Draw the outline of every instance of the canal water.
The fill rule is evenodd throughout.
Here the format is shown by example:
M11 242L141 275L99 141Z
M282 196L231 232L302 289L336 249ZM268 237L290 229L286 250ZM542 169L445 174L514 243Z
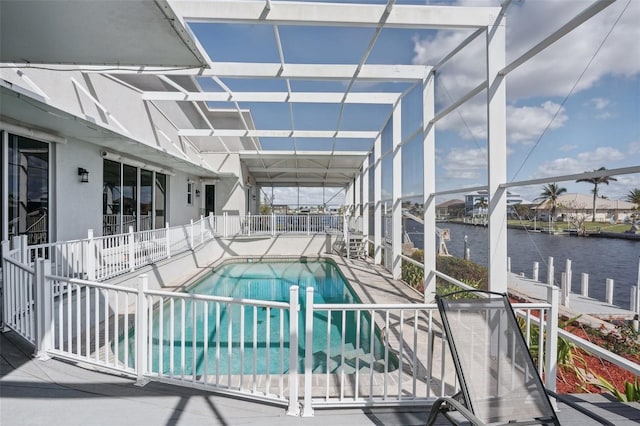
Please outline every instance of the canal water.
M550 235L515 229L508 229L508 255L511 259L511 270L515 273L524 272L526 277L532 278L533 262L539 262L539 281L546 281L548 256L554 257L555 279L558 286L568 258L572 261L572 292L580 294L581 273L589 273L589 296L599 300L605 301L605 283L607 278L614 279L614 294L613 303L625 309L630 307L630 288L637 286L640 249L640 241L602 238L588 238L565 235ZM453 223L439 223L438 227L451 229L451 241L446 242L449 253L457 257L463 257L464 249L464 236L468 237L471 260L482 265L488 265L487 256L488 232L487 227L478 227ZM407 219L407 231L415 246L419 248L423 243L422 225Z

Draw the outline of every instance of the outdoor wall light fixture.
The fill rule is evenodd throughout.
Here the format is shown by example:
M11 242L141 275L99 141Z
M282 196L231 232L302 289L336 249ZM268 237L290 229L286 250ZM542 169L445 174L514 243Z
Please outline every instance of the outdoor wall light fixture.
M88 183L89 182L88 177L89 173L86 169L82 168L78 168L78 176L80 176L80 182L84 183Z
M196 197L200 197L200 190L198 189L196 189L195 192Z

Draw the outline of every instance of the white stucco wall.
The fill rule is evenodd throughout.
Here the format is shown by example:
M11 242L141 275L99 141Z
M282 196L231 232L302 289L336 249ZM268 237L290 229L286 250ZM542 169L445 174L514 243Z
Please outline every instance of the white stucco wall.
M176 146L181 146L175 126L149 102L143 102L140 93L117 81L97 74L83 74L79 72L56 72L34 69L25 69L24 74L33 84L22 78L13 70L0 70L0 77L33 93L40 90L46 97L34 95L40 101L77 116L79 121L86 120L86 125L92 129L103 126L146 145L159 149L180 158L184 158ZM96 135L88 131L89 139L81 141L57 131L51 131L61 137L69 139L68 143L58 145L52 157L51 204L51 222L52 240L67 240L87 237L87 229L93 229L96 236L102 235L103 160L99 151L106 149L127 157L127 153L97 145L104 143L104 138L95 141L90 139ZM168 177L167 217L171 225L186 224L192 219L197 220L204 211L204 184L194 169L193 176L174 169L175 175ZM243 214L246 210L245 179L238 154L206 155L202 156L211 166L211 170L228 174L216 183L216 213ZM181 125L202 126L201 118L194 111L176 104L169 110L175 113ZM78 166L89 170L89 183L80 184L77 172ZM192 205L187 203L187 179L195 181ZM47 130L47 124L35 121L31 123L23 122L22 127ZM202 162L191 148L186 152L198 164ZM195 189L201 190L201 196L196 198ZM171 169L171 159L166 163Z
M253 256L257 259L263 256L289 256L296 257L301 256L316 257L330 252L335 236L322 234L316 234L309 236L278 236L274 238L267 236L252 237L220 238L212 240L193 252L189 251L152 265L137 270L133 273L117 277L108 281L112 283L135 287L139 275L147 274L149 287L153 289L174 288L183 286L190 278L210 270L213 264L234 256Z
M87 238L87 229L93 229L96 236L102 235L102 204L103 182L103 160L100 155L98 147L94 145L72 140L65 144L55 144L54 151L53 205L55 226L52 230L55 240L60 241ZM78 174L78 167L86 169L89 173L89 183L81 183Z

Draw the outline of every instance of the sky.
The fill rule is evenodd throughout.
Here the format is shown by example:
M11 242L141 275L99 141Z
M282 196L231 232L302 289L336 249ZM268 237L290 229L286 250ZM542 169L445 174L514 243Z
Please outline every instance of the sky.
M640 0L619 0L549 48L507 76L508 182L588 171L604 166L609 169L640 165ZM436 191L486 185L486 119L485 94L481 94L436 124ZM250 109L257 129L380 130L391 112L390 106L332 105L289 104L241 104ZM312 27L278 26L284 59L291 63L359 63L375 32L370 28ZM514 0L506 13L507 64L591 4L591 0ZM263 25L191 24L192 29L213 61L280 62L273 26ZM464 31L383 29L366 61L371 64L434 64L470 34ZM479 37L439 71L436 86L436 111L443 108L485 79L484 54L484 37ZM366 83L353 86L351 91L391 91L408 93L403 103L403 136L420 124L419 92L406 83ZM366 150L372 142L365 140L284 140L264 138L260 141L265 149L309 149ZM224 79L224 84L233 90L250 91L285 91L285 80L256 80ZM416 143L407 147L403 185L405 193L421 192L422 173L410 173L412 164L421 153ZM617 181L601 188L600 193L612 199L622 199L632 188L640 188L640 174L616 176ZM350 82L290 81L292 91L344 91ZM430 4L457 4L471 6L499 5L502 0L431 0ZM298 201L297 189L282 190L275 203L293 203ZM562 182L569 192L589 193L593 187L586 183ZM536 198L542 189L540 185L514 189L526 199ZM314 197L300 193L300 204L317 205L317 189ZM208 90L223 90L208 79L200 84ZM401 3L421 3L417 1L397 1Z

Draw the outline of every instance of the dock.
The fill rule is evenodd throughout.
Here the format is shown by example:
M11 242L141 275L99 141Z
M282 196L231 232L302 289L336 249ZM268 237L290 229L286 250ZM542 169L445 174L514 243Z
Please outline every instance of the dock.
M604 321L613 320L631 320L636 313L632 311L589 297L584 296L576 293L570 293L568 306L560 305L560 311L563 316L574 317L580 315L588 315ZM548 284L532 280L513 273L509 273L508 280L508 286L509 292L526 299L537 301L546 301L547 295Z

